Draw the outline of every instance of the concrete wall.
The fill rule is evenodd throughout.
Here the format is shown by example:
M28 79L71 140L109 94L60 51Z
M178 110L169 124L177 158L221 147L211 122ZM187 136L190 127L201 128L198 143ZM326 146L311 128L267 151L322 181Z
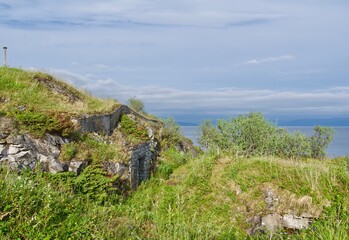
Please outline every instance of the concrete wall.
M131 187L134 191L139 185L139 184L145 180L149 179L151 172L153 161L152 163L153 158L153 154L151 150L151 144L152 143L148 142L146 143L138 146L133 149L132 156L130 162L131 183Z
M111 135L117 124L120 120L121 116L124 114L132 114L145 121L158 122L155 120L149 119L139 114L131 109L127 106L126 105L122 105L110 113L109 114L93 115L89 115L82 117L78 119L77 120L80 126L80 131L83 132L90 132L105 133L109 135Z

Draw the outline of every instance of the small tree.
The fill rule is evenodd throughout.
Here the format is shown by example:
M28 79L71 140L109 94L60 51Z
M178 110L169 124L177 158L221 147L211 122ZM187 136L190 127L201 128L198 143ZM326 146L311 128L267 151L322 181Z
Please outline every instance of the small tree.
M329 146L334 137L335 132L332 128L328 127L319 126L315 126L314 128L314 132L315 132L311 137L310 141L311 143L311 154L313 158L324 158L326 155L325 149Z
M140 99L134 98L130 98L127 103L128 106L135 111L141 113L145 113L144 109L144 105L142 101Z
M161 132L161 141L164 148L167 148L171 146L171 145L175 145L182 141L182 135L180 127L178 126L173 118L168 118L164 120L163 121L163 126L160 132Z

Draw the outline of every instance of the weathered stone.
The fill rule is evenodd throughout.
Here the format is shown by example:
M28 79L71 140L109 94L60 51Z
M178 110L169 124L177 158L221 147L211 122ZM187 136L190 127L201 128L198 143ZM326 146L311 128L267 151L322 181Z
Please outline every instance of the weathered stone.
M88 161L73 161L69 163L69 168L67 169L71 172L75 172L76 174L80 174L88 165Z
M264 195L265 193L265 201L267 205L269 210L273 210L275 205L276 203L277 205L278 200L277 196L274 192L272 188L268 188L265 192Z
M30 151L26 151L24 152L20 152L19 154L15 155L8 155L7 158L3 159L10 167L11 168L15 170L29 169L33 169L36 167L37 163L37 161L31 153Z
M12 169L19 170L28 168L33 169L40 165L44 171L48 171L54 173L65 171L64 164L60 163L57 159L60 152L58 146L51 145L52 141L49 142L45 140L32 138L29 134L22 135L10 136L6 138L6 145L2 147L0 161L9 165ZM55 136L57 137L51 137L58 141L64 141L62 140L58 140L61 137Z
M287 214L283 216L283 224L285 228L290 229L294 229L299 230L308 227L309 223L310 223L310 219L309 218L305 218L299 217L291 214Z
M103 165L104 169L108 172L108 174L112 175L116 175L121 176L127 171L128 167L127 165L123 163L113 162L107 162L103 163Z
M9 135L3 134L5 133L0 133L0 143L5 143L5 140L4 139Z
M7 164L13 169L18 170L29 168L30 169L38 168L53 173L68 171L72 171L78 174L88 165L88 161L74 161L67 163L58 162L61 146L69 142L67 139L55 135L47 134L41 139L34 138L27 134L22 135L13 133L13 121L9 118L2 117L0 123L1 136L0 149L0 163ZM128 182L132 189L136 189L139 184L150 177L157 155L161 150L159 142L155 139L153 129L149 128L148 133L150 141L136 146L125 144L131 154L131 158L128 163L122 163L108 162L108 166L105 168L110 175L121 175L124 182ZM88 116L78 119L72 119L75 125L84 133L89 132L112 134L117 126L120 119L123 114L131 114L134 119L140 119L143 121L157 122L158 121L149 119L135 112L128 107L123 105L117 108L109 114L95 115ZM110 143L110 138L96 134L96 139L100 138L103 143ZM3 129L10 129L7 134ZM54 88L56 86L49 86Z
M10 135L14 128L14 124L12 119L7 117L0 117L0 138L2 139Z
M276 213L274 213L266 216L262 217L261 222L261 226L266 228L268 231L273 232L277 231L278 229L282 228L282 219L280 215Z
M20 145L10 145L7 152L8 155L14 155L22 151L21 150L23 147Z

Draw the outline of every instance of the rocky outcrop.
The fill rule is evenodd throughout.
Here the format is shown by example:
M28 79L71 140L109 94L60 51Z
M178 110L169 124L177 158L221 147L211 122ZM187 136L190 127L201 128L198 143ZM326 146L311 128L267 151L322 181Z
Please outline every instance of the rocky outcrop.
M48 134L47 133L43 139L36 139L27 134L20 135L10 135L2 138L0 142L0 147L1 153L0 158L0 162L7 165L12 169L15 170L32 169L39 168L45 171L54 173L63 172L68 170L68 165L61 163L57 160L60 153L61 145L67 143L68 140L60 137Z
M270 213L264 215L252 217L248 222L253 226L248 231L249 235L253 235L258 232L263 231L271 232L272 233L282 229L293 230L300 230L308 227L312 220L318 218L322 210L312 204L312 199L308 196L304 196L300 198L297 198L293 195L284 195L279 194L272 188L268 187L264 192L265 198L265 202Z
M4 165L8 165L11 169L19 171L27 169L40 169L47 172L54 173L65 172L69 171L79 174L88 166L89 162L88 160L80 161L73 161L64 163L59 161L58 159L60 152L61 146L69 142L69 140L61 137L48 134L47 133L43 139L36 139L27 134L21 135L11 135L4 137L0 140L0 163ZM154 166L154 162L156 159L156 153L152 151L153 149L153 145L152 141L148 141L148 142L135 146L132 150L131 158L128 163L109 162L107 161L102 164L107 173L111 176L117 175L129 181L130 187L134 190L138 187L140 183L149 178Z
M15 128L10 118L1 117L0 126L0 163L7 165L12 169L20 171L26 169L40 169L47 172L55 173L71 171L80 174L91 162L87 159L76 160L69 162L60 162L59 157L62 145L69 143L69 139L54 135L47 134L42 138L35 138L28 134L17 134L13 132ZM112 162L104 161L103 166L109 176L113 176L117 175L128 181L131 189L136 189L139 184L150 177L151 172L153 169L157 154L160 150L159 142L154 138L153 130L148 129L150 141L130 147L130 157L129 161L125 163ZM109 114L85 116L74 121L79 127L80 132L87 133L93 132L111 135L115 130L120 119L123 114L130 114L145 121L152 121L138 114L128 107L123 105L118 108ZM95 134L97 138L103 136Z

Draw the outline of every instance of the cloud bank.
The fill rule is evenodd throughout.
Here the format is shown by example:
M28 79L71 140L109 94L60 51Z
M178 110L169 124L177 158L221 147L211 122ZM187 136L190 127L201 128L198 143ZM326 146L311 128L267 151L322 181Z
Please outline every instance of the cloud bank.
M150 112L165 115L187 114L189 120L194 114L206 115L215 115L228 116L247 113L253 111L260 111L266 114L284 116L291 115L305 117L321 116L325 117L342 116L349 116L349 86L341 86L310 91L283 91L268 89L251 89L229 88L221 88L206 90L186 90L175 88L152 86L146 86L142 87L133 85L121 84L113 79L104 79L96 80L89 76L83 76L59 70L56 70L52 73L67 80L71 83L89 91L99 96L110 97L116 98L123 102L132 97L142 99Z

